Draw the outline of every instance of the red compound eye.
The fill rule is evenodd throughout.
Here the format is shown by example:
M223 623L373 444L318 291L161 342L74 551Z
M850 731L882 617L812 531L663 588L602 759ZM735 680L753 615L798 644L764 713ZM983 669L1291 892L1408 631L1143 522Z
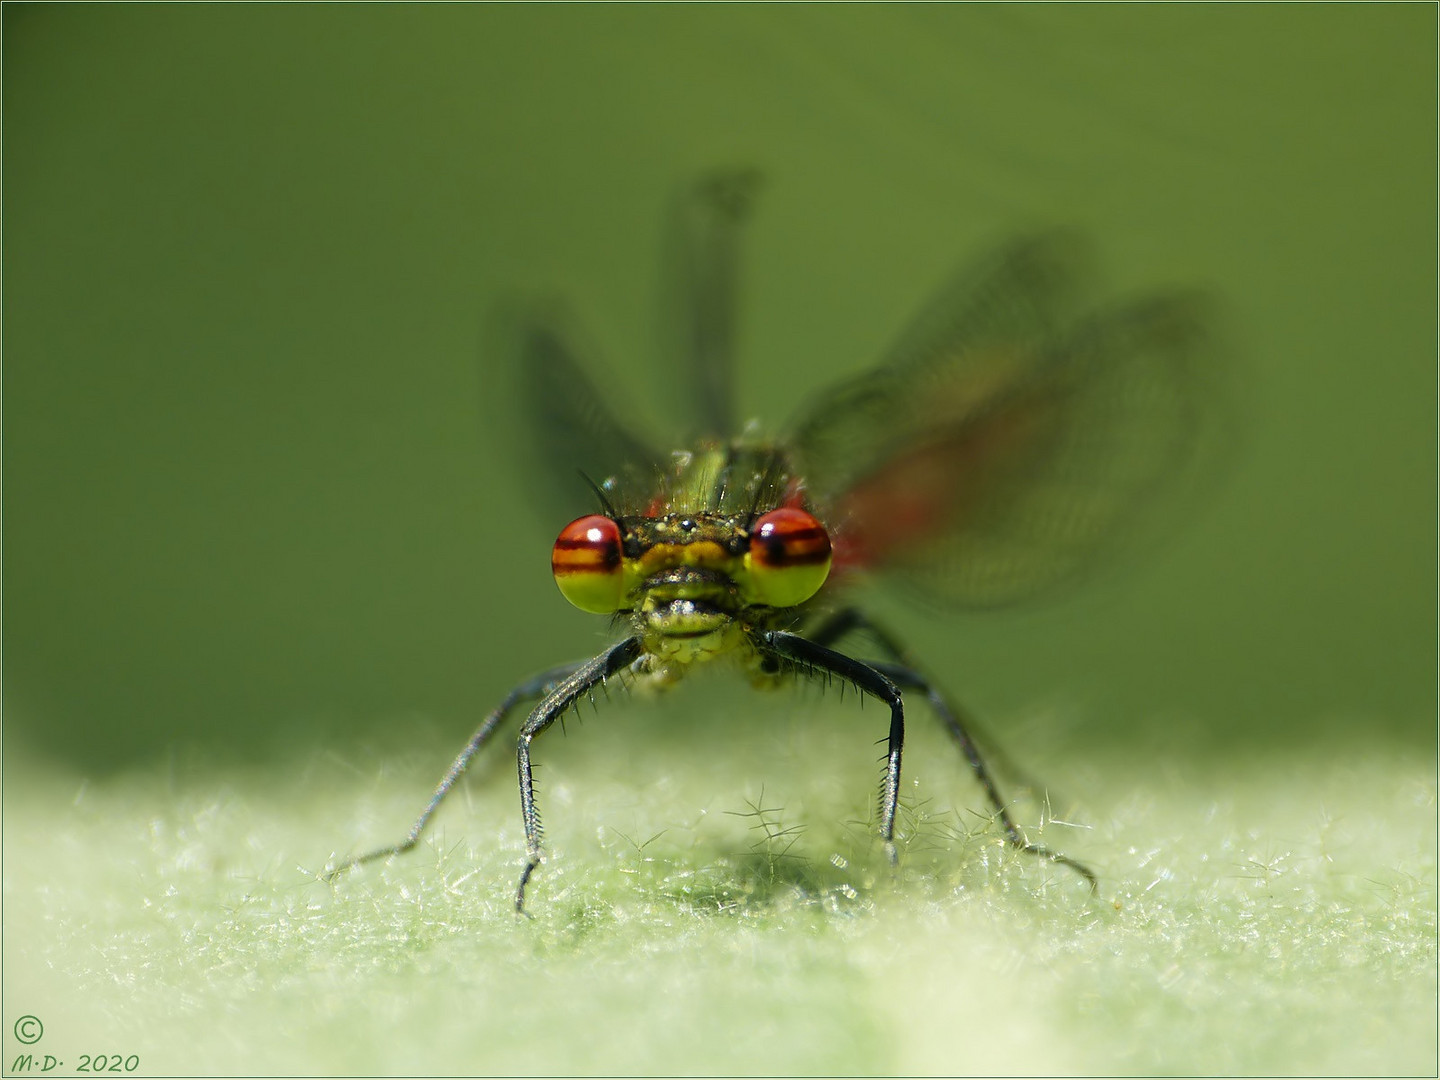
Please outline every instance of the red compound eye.
M606 614L615 612L622 602L624 578L620 527L614 520L602 515L587 515L569 524L561 532L552 549L552 571L562 594L577 608L591 613Z
M751 529L750 547L746 559L752 593L756 602L772 607L790 607L800 604L815 594L827 578L831 563L831 546L825 527L812 515L798 508L782 507L758 517Z

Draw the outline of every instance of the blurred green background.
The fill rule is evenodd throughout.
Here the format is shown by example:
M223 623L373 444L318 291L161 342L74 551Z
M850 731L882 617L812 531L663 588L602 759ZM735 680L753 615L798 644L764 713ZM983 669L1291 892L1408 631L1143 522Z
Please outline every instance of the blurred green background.
M1123 1073L1424 1073L1435 1067L1436 441L1436 12L1433 6L82 6L4 5L4 1062L15 1061L14 1011L43 1017L50 1051L137 1052L144 1072ZM677 188L701 170L735 162L766 177L743 253L741 410L778 424L816 390L873 362L955 264L1015 230L1058 223L1093 235L1106 269L1101 298L1193 283L1220 295L1239 437L1228 473L1171 543L1045 606L936 619L881 591L866 598L1007 751L1006 781L1036 778L1016 817L1101 873L1098 900L1047 866L1006 857L958 758L926 716L910 725L899 878L893 890L865 824L882 716L837 693L758 695L720 679L648 705L612 701L572 739L550 738L539 753L553 854L532 889L533 922L509 911L521 844L509 750L480 763L421 851L325 888L312 875L331 857L395 838L478 718L526 674L599 649L608 628L562 601L545 561L559 522L536 515L526 429L489 324L498 300L538 290L569 296L615 376L607 391L663 432L662 214Z
M557 526L531 511L521 418L504 408L510 359L486 350L485 321L499 296L540 288L568 295L621 381L614 394L654 422L664 368L656 343L662 210L679 183L716 163L755 164L767 181L745 248L740 382L743 411L776 424L834 377L868 366L954 264L1011 230L1048 222L1079 226L1096 238L1114 296L1176 282L1210 286L1225 299L1244 438L1237 469L1176 544L1096 587L1034 610L937 620L879 601L888 616L984 715L1057 699L1083 712L1086 739L1142 742L1152 729L1183 731L1196 746L1393 737L1433 750L1436 646L1435 15L1429 7L1325 7L127 7L5 7L4 695L7 748L23 747L97 772L153 759L179 742L265 761L297 740L402 739L425 722L457 736L525 673L596 649L604 624L568 609L548 579L547 550Z

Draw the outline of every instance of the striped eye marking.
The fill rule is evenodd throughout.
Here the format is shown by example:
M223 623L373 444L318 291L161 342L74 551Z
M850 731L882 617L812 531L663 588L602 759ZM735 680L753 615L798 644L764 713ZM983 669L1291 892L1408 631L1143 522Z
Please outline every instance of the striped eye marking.
M615 521L603 515L587 515L572 522L562 530L552 549L552 571L559 589L570 603L581 610L595 614L610 614L618 610L623 600L624 580L621 530Z
M831 565L831 544L823 524L808 512L797 508L781 507L758 517L751 528L750 547L745 559L753 598L757 603L773 607L792 607L810 599L826 581Z

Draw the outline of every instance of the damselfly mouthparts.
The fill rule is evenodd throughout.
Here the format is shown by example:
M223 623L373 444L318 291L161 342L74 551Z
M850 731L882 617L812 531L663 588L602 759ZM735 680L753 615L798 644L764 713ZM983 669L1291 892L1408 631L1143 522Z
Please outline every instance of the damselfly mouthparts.
M330 874L412 848L474 755L523 704L534 702L519 729L517 756L527 857L514 898L519 909L543 853L530 756L536 739L579 700L610 680L669 685L697 665L729 658L759 685L796 677L841 680L886 704L890 718L877 828L892 862L908 694L921 695L954 739L983 790L1009 845L1073 870L1094 889L1097 878L1085 865L1025 837L957 710L890 633L838 598L855 571L869 569L913 587L931 604L977 607L1016 601L1071 576L1138 521L1134 514L1193 457L1201 411L1197 359L1203 328L1197 296L1176 292L1099 310L1085 310L1073 294L1083 274L1069 239L1049 234L1005 244L942 291L879 368L826 391L798 416L783 439L733 437L731 392L734 246L753 182L749 174L723 174L703 181L684 203L680 241L684 344L701 436L689 452L662 455L608 411L555 318L524 319L518 346L529 404L541 422L540 454L558 477L584 476L592 509L563 528L552 549L552 571L563 595L582 611L611 616L621 639L593 658L556 667L521 683L482 721L403 840L335 866ZM881 655L861 660L839 649L845 639L863 636Z

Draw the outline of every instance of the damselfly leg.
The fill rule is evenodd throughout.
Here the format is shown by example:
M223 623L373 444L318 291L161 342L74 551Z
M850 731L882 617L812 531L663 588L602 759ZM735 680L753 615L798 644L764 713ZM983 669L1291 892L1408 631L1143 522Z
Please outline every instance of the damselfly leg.
M503 721L523 702L550 695L583 667L585 663L571 663L543 672L515 687L495 709L487 715L441 779L429 801L404 838L397 843L348 858L327 868L323 876L329 881L354 867L407 852L416 845L443 801L465 772L476 753L486 744Z
M891 661L866 661L869 667L888 678L900 690L911 690L924 695L934 712L963 753L971 771L981 785L1009 844L1018 850L1070 868L1086 880L1093 892L1098 891L1098 878L1085 864L1045 846L1031 842L1014 820L994 778L962 718L963 712L952 705L935 684L918 670L894 637L857 608L849 607L834 613L818 624L809 634L810 641L828 646L852 634L865 634L891 657ZM888 772L882 793L881 818L882 835L889 841L895 815Z

